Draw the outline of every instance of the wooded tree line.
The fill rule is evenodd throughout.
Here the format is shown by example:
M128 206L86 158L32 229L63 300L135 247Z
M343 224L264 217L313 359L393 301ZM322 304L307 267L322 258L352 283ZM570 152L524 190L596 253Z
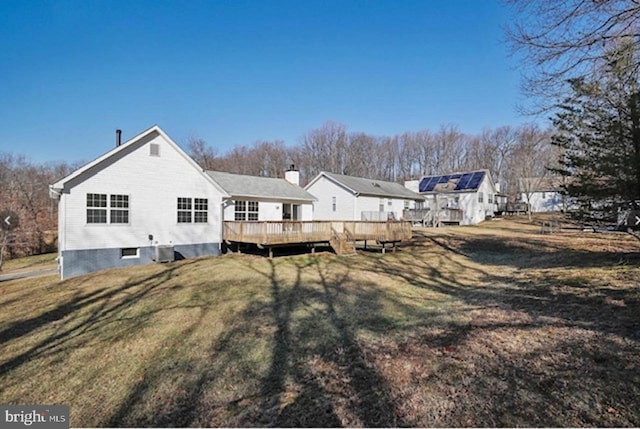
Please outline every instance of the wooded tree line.
M0 213L11 213L18 217L18 227L11 230L0 228L0 269L4 258L44 253L55 249L57 233L57 208L48 195L48 185L60 178L65 176L78 166L65 163L49 163L39 164L30 161L23 156L0 152Z
M345 124L330 121L304 134L297 145L288 146L282 141L260 141L253 144L234 147L225 153L219 154L201 138L191 137L187 143L189 153L203 168L242 174L273 177L283 177L286 169L293 163L300 172L302 186L322 171L403 183L404 180L417 179L425 175L440 174L488 168L495 182L500 183L503 192L516 198L518 178L545 175L557 157L557 148L551 145L551 130L528 124L517 127L507 126L486 130L477 135L463 133L457 127L450 125L441 127L438 131L423 130L414 132L410 131L393 136L375 136L362 132L349 132Z

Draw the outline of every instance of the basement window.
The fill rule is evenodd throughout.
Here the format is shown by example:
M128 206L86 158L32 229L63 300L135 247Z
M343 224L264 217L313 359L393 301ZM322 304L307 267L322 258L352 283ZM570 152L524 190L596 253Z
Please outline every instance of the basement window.
M139 248L121 248L121 258L124 259L139 258Z

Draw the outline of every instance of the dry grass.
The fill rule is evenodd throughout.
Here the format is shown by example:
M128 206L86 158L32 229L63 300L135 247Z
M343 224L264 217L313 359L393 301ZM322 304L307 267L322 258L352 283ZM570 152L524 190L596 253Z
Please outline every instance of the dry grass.
M5 274L19 272L34 269L47 269L56 267L56 261L57 253L46 253L46 254L6 260L2 266L1 274Z
M258 256L236 255L109 271L59 282L53 276L0 283L0 403L69 403L75 426L640 426L640 295L639 242L627 235L584 233L573 229L545 236L523 219L512 219L476 227L418 231L415 242L394 254L361 253L353 258L327 254L290 256L269 260Z

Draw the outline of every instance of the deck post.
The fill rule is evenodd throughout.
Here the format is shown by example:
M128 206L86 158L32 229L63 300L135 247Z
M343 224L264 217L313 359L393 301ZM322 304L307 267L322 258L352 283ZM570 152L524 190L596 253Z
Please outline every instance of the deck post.
M386 244L384 241L382 244L382 254L385 254L386 252Z
M367 247L367 240L364 240L364 248L366 251Z
M271 246L268 247L269 259L273 259L273 251Z

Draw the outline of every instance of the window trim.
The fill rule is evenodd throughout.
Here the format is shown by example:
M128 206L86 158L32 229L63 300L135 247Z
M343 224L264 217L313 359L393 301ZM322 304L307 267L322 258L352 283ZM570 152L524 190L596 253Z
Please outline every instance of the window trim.
M85 226L131 226L131 194L118 194L104 193L86 192L85 213ZM119 212L126 212L126 216L127 222L112 222L112 214ZM112 206L112 199L115 197L127 197L121 199L121 204L126 204L126 207ZM104 221L97 222L89 220L91 216L96 216L98 211L104 217ZM104 196L104 202L101 197L96 201L96 196L99 197ZM90 211L92 211L93 215L90 215ZM119 203L116 199L115 203Z
M120 259L135 259L140 258L140 248L138 247L129 247L127 248L120 248ZM125 255L125 251L129 251L134 249L135 253L134 255Z
M234 220L239 222L250 221L259 221L259 201L255 200L234 200Z

